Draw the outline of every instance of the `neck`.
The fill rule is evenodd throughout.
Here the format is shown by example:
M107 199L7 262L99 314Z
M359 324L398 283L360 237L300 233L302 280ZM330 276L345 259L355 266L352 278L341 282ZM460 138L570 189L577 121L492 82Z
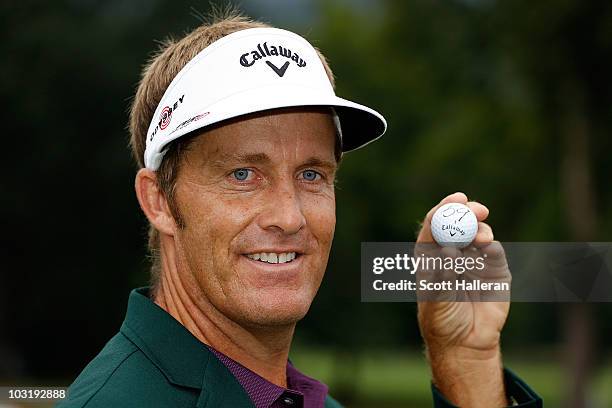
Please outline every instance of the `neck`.
M162 269L160 275L160 281L153 297L154 302L171 315L203 343L228 356L272 383L287 388L286 368L289 351L295 325L276 327L244 327L223 314L205 297L191 272L178 269L174 245L169 245L162 237L161 248Z

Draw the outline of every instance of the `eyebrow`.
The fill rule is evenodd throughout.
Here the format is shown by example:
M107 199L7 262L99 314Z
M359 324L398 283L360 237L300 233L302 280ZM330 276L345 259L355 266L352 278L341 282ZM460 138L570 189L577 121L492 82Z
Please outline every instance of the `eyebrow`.
M325 168L329 170L335 170L337 167L337 163L334 161L325 160L315 157L310 157L310 158L306 160L302 166L307 167L320 167Z
M247 154L221 154L219 158L208 162L209 165L216 168L226 168L228 163L247 163L252 164L267 165L272 162L271 158L265 153L251 153ZM331 161L312 156L303 162L300 166L303 167L322 167L330 170L334 170L338 167L336 161Z
M227 165L227 163L244 163L263 164L267 164L271 162L270 158L264 153L246 154L232 154L222 153L219 157L213 160L205 162L206 164L216 168L225 168Z

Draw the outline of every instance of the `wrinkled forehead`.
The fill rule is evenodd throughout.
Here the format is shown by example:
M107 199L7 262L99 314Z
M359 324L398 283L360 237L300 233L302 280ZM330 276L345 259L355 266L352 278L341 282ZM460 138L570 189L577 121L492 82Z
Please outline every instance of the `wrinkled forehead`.
M328 107L298 107L294 108L283 108L247 115L218 124L197 135L184 153L202 164L223 161L240 161L237 159L252 159L243 161L253 161L256 155L265 156L271 162L297 162L314 158L320 160L338 162L337 154L341 154L341 140L334 122L332 109Z

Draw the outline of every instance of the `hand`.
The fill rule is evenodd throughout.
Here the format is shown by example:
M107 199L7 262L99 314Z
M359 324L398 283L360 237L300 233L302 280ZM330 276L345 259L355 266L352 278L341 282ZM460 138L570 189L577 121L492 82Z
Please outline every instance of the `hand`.
M431 365L433 380L445 397L458 406L482 407L506 406L500 350L499 346L501 332L509 311L509 302L481 302L472 300L468 293L466 301L418 301L418 318L420 329L426 345L428 358ZM510 274L503 249L494 239L491 227L484 222L490 212L485 206L476 202L468 202L467 196L462 193L456 193L446 197L427 214L417 240L418 244L434 242L430 227L431 219L436 210L443 204L454 202L465 204L474 212L478 221L478 232L472 245L463 250L463 253L478 251L482 254L487 254L486 260L487 268L497 279L509 280ZM462 251L454 248L440 248L440 251L455 252L461 255Z

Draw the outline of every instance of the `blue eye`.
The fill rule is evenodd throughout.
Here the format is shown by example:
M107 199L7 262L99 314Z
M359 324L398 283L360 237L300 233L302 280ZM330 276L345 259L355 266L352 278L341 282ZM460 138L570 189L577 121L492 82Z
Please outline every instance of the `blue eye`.
M316 181L319 176L320 178L320 174L315 171L311 170L305 170L302 174L304 179L307 181Z
M241 168L242 169L237 169L233 171L233 175L235 179L239 181L243 181L247 180L252 170Z

